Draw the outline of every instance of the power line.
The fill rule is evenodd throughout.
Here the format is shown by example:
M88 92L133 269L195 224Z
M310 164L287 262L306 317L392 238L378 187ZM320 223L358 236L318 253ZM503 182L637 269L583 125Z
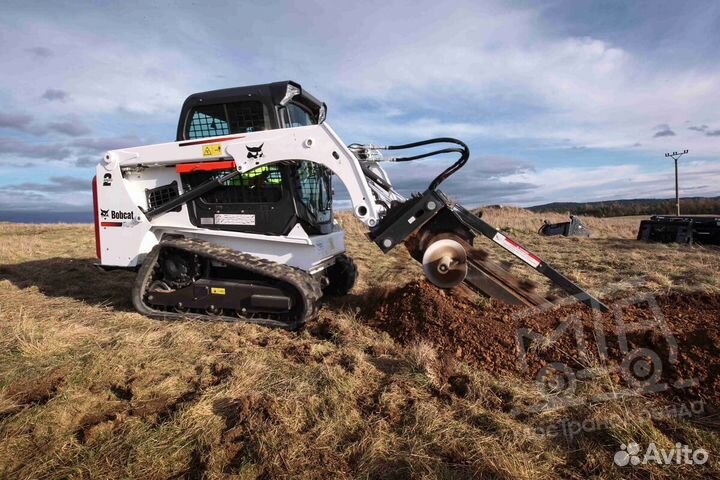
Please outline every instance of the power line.
M681 152L664 153L666 158L673 158L675 167L675 182L676 204L676 215L680 216L679 186L678 181L678 161L681 156L688 154L688 150L686 149Z

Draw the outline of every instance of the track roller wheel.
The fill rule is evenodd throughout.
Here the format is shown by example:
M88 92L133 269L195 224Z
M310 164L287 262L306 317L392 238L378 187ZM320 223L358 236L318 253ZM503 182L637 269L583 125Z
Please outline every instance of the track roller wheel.
M358 274L356 266L354 262L349 256L343 254L338 256L335 263L326 269L325 273L329 284L323 288L323 293L327 295L336 296L346 295L353 287L357 279Z
M222 316L224 313L224 309L212 306L206 309L206 313L211 316Z

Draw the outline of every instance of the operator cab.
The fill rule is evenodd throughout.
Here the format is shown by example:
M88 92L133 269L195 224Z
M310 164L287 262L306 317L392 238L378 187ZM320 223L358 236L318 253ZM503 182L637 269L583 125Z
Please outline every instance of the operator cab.
M285 235L299 222L309 234L326 234L332 231L332 200L331 171L320 165L306 160L266 165L243 174L189 203L190 220L196 227L276 235ZM177 131L177 142L191 142L213 137L319 124L325 120L326 105L306 92L296 82L287 81L197 93L188 97L183 104ZM230 171L216 171L187 173L180 175L184 192L192 189L213 177L219 178Z

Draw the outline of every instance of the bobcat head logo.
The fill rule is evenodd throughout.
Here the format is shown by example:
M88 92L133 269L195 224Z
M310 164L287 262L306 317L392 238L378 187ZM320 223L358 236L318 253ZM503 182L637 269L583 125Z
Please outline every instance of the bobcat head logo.
M107 218L109 215L109 209L103 210L101 208L100 213L103 218Z
M112 174L108 173L105 173L103 179L103 186L111 186L112 180Z
M251 159L255 159L262 158L263 154L262 150L264 143L257 147L255 147L245 146L248 151L247 158Z

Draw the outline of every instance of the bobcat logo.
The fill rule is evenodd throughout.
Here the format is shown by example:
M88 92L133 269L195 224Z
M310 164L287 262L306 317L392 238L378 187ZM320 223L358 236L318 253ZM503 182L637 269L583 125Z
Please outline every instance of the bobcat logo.
M109 215L109 209L103 210L101 208L100 213L103 218L107 218Z
M108 173L105 173L103 179L103 186L111 186L112 180L112 174Z
M247 158L250 159L255 159L262 158L263 154L262 150L264 143L257 147L255 147L245 146L248 151Z

